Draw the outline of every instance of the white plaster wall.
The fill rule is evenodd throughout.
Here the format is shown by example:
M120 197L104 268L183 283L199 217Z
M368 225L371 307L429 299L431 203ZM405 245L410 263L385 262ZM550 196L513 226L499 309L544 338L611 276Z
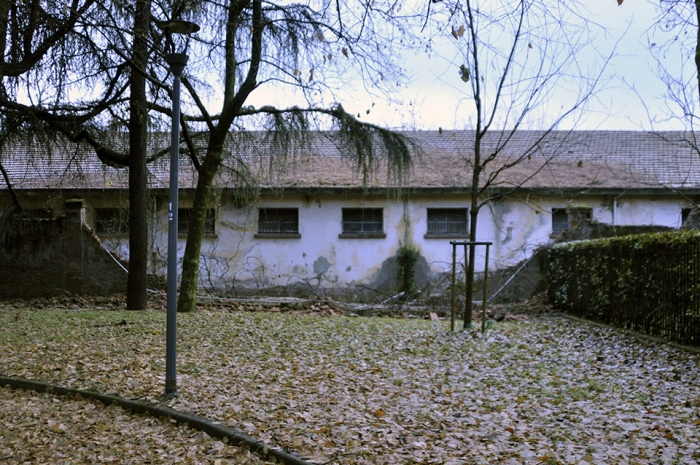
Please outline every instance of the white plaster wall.
M434 273L450 272L452 264L452 241L461 242L468 240L468 237L456 238L425 237L427 230L427 208L470 208L470 200L467 196L447 195L440 196L411 196L406 207L410 220L408 238L407 243L418 248ZM478 230L477 241L489 242L493 240L493 223L487 211L481 209L477 223ZM476 255L475 268L483 269L485 258L485 247L481 246L476 248ZM456 253L456 258L459 263L464 263L464 246L457 246Z
M469 208L468 196L413 194L406 204L391 195L368 197L358 195L262 197L260 205L238 210L224 197L217 207L216 236L203 239L200 272L201 284L221 287L285 285L307 283L313 286L340 287L373 282L387 259L395 256L401 241L418 248L434 273L450 271L452 256L450 241L467 238L426 238L427 208ZM574 205L592 208L594 220L604 223L622 225L657 225L679 228L682 208L690 207L691 203L680 197L647 197L623 195L618 197L613 209L613 197L591 196L576 199L556 197L532 197L510 198L485 207L480 211L477 240L494 242L490 252L489 269L511 266L530 256L537 247L551 241L551 209ZM339 239L343 207L383 208L386 238ZM266 207L299 208L299 223L301 238L255 238L258 206ZM167 204L162 204L153 218L153 244L150 271L165 275L167 248ZM129 255L128 236L101 237L106 247L125 258ZM123 196L100 195L85 197L90 205L101 207L123 206ZM478 247L476 266L477 271L483 270L485 248ZM178 252L180 263L185 249L185 237L179 237ZM191 201L184 197L179 204L181 208L191 207ZM464 257L460 246L457 259L463 263ZM36 200L38 209L47 201ZM404 209L410 221L404 222Z
M369 284L376 280L384 262L395 255L401 243L416 246L434 273L448 272L451 266L452 248L449 242L466 238L426 238L427 208L470 208L467 196L447 195L436 196L412 195L405 204L397 198L383 195L372 197L337 195L331 198L299 195L282 198L262 198L259 205L243 209L235 209L224 198L218 208L215 237L205 237L202 248L201 281L204 285L256 287L298 284L327 287L344 287L356 284ZM594 220L610 224L612 217L612 198L587 197L584 202L572 202L557 198L510 198L482 208L479 215L477 240L491 242L489 270L511 266L529 257L536 248L551 241L551 208L564 208L570 204L592 208ZM687 205L682 199L649 200L641 198L620 198L615 211L616 224L679 226L680 210ZM339 238L342 228L342 211L344 207L363 208L383 208L385 238ZM299 208L299 238L256 238L258 208ZM161 229L156 235L156 248L163 261L167 248L167 229ZM477 247L476 271L483 271L485 247ZM157 222L167 228L167 211L160 209ZM184 253L185 239L179 238L179 258ZM463 248L459 246L457 260L463 262ZM404 210L410 221L404 221ZM164 260L161 265L164 274Z
M243 210L235 210L223 204L218 213L216 241L205 239L202 250L203 261L207 261L207 251L228 263L220 269L223 281L235 279L239 284L265 286L304 283L326 286L346 286L354 284L367 284L377 277L385 261L395 256L400 244L404 242L418 248L434 273L450 271L452 256L451 241L468 238L427 238L427 208L469 208L469 200L463 196L420 197L412 196L407 204L393 197L381 196L375 198L341 196L331 199L300 196L281 199L262 199L259 206L266 208L299 208L299 227L301 238L256 238L258 206ZM543 229L544 238L549 236L549 223L543 224L538 216L530 219L531 209L520 207L510 214L509 222L511 230L507 246L502 246L507 234L497 229L492 211L485 207L479 214L479 231L477 240L495 242L490 251L490 268L511 265L523 258L531 229ZM342 227L342 207L361 208L383 208L385 238L340 238ZM476 270L484 269L485 247L477 247ZM463 247L458 247L457 260L463 262ZM203 264L202 275L214 268ZM410 222L404 221L404 208ZM528 229L523 234L522 225L527 225ZM185 242L181 240L181 250Z
M678 228L681 224L681 209L690 205L681 199L651 199L620 197L617 200L615 219L615 225L657 225Z
M493 268L501 268L511 266L529 257L539 247L551 241L552 224L551 219L551 205L545 201L533 201L529 199L511 198L492 204L489 209L495 229L494 244L495 250Z
M396 254L400 237L397 226L401 220L402 210L397 202L387 202L385 198L369 199L347 197L328 200L312 197L298 197L281 200L263 200L259 206L267 208L299 208L299 231L302 238L254 238L257 227L257 207L249 215L245 231L239 231L237 239L240 243L241 258L250 265L236 278L246 281L260 279L263 270L268 281L277 285L284 285L302 282L325 285L344 285L364 281L380 270L383 261ZM383 208L386 238L338 238L342 231L342 211L343 207L366 208ZM226 235L220 234L220 242ZM237 212L229 212L235 216Z

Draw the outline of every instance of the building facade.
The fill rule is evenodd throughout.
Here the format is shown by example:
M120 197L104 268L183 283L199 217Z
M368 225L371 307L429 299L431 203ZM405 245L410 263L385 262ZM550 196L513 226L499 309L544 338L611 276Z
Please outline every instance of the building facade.
M331 133L320 133L283 160L274 160L259 139L253 144L232 144L230 159L247 164L260 185L252 200L243 202L224 165L209 212L200 260L200 285L232 292L287 289L367 298L389 296L397 289L398 255L400 247L410 247L419 253L416 278L420 286L432 286L450 273L452 262L452 241L467 241L472 215L471 179L475 138L472 130L405 133L417 143L413 168L405 179L392 179L383 160L377 163L369 179L363 178ZM680 227L700 194L700 159L681 133L655 133L620 131L553 132L521 131L509 135L495 134L482 142L482 154L494 156L485 167L480 185L477 241L490 241L489 266L490 270L514 266L583 221L620 225ZM1 158L16 195L27 209L48 209L60 214L62 201L81 198L86 204L85 222L93 228L107 250L123 259L128 257L128 208L125 172L103 166L89 152L78 162L64 156L77 151L57 148L55 154L8 152ZM166 274L168 173L167 159L151 164L150 270L154 275ZM183 253L196 174L183 157L180 176L179 253ZM484 269L485 249L477 248L476 270ZM7 188L2 199L6 206L12 204ZM457 261L464 261L460 248Z

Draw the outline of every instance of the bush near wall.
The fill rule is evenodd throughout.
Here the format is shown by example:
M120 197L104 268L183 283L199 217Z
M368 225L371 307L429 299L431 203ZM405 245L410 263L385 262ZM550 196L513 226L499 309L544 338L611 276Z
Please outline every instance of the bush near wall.
M662 233L635 235L561 244L551 248L547 272L550 299L555 308L576 316L685 344L700 346L700 231L675 231Z

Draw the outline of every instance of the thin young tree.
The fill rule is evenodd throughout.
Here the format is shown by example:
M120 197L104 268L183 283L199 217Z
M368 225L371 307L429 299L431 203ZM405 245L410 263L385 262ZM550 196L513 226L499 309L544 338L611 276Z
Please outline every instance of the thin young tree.
M464 158L472 173L468 183L470 196L469 225L469 242L479 241L478 219L482 209L495 199L494 188L499 187L498 196L508 195L502 190L509 186L502 181L506 172L526 162L530 171L519 181L520 186L546 166L555 150L543 157L534 157L549 140L552 133L564 123L571 129L583 114L586 102L592 98L601 84L604 68L610 57L600 56L590 47L594 32L574 4L541 0L495 1L485 0L456 0L437 3L432 9L432 16L427 23L437 35L451 34L455 52L449 56L451 72L461 77L463 98L456 112L469 121L474 131L473 145L466 147ZM472 244L468 252L468 266L466 272L466 304L464 314L464 328L471 326L476 250ZM535 139L514 150L517 133L524 129L539 129Z
M332 124L356 159L357 166L366 173L380 156L386 156L397 175L407 172L411 159L411 143L405 137L375 125L364 123L344 110L334 91L352 81L374 93L386 92L400 77L397 59L402 48L410 45L412 21L417 17L403 11L403 2L378 0L373 2L331 1L299 1L228 0L221 2L202 1L193 12L202 29L197 38L199 47L194 47L183 81L191 102L183 121L184 137L202 129L208 138L203 153L198 154L196 144L186 144L198 172L198 176L183 262L178 311L190 311L194 309L198 284L199 263L207 211L211 203L215 177L230 156L230 146L237 132L247 127L268 130L268 149L281 160L308 135L308 130ZM284 88L289 99L301 96L297 105L279 105L272 98L269 104L256 108L249 103L255 95L280 93ZM206 92L217 94L215 105L206 105L212 96Z

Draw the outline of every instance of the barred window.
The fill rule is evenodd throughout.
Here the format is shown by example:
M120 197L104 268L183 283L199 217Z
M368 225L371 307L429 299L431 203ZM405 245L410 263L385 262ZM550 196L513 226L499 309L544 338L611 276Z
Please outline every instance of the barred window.
M185 208L183 209L178 209L178 235L187 235L189 228L192 212L192 208ZM215 209L207 209L204 231L204 235L215 235L215 223L216 213Z
M468 217L466 208L427 208L427 235L466 235L468 232Z
M552 234L560 234L569 227L568 219L568 214L566 208L552 208Z
M342 234L362 235L383 234L383 208L342 208Z
M283 234L298 235L299 231L298 208L260 208L258 220L258 234Z
M129 211L125 208L99 208L95 210L95 216L96 222L95 227L96 233L101 235L118 234L128 234L129 230Z

